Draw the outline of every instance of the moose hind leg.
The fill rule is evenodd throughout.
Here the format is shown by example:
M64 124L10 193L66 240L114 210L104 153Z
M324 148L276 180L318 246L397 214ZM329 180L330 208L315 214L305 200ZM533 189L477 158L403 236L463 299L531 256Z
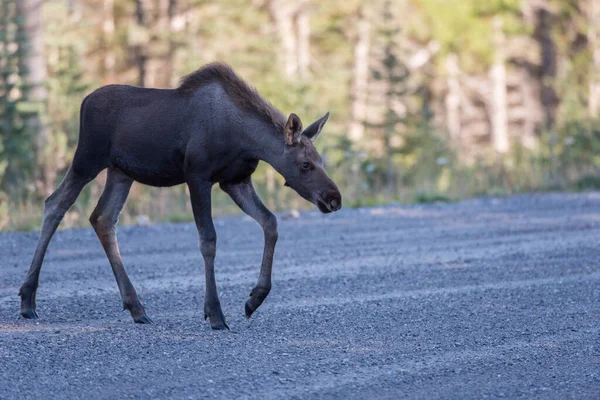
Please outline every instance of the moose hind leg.
M106 253L119 288L124 308L128 310L136 323L153 323L148 317L126 272L120 255L115 228L121 211L124 205L133 181L119 170L114 168L108 168L107 179L105 188L95 209L90 217L90 221Z
M83 176L76 173L71 166L63 181L52 195L47 198L45 202L43 223L37 247L29 270L26 277L25 281L21 287L19 293L21 297L21 314L24 318L31 319L39 318L36 311L36 294L39 283L39 277L44 257L49 243L52 237L67 211L73 204L79 195L84 186L95 177L95 175Z

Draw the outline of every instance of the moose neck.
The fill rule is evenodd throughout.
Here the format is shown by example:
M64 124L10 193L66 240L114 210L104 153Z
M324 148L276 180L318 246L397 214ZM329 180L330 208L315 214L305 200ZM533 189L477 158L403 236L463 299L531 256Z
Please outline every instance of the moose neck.
M252 136L254 139L255 144L254 157L271 165L276 170L281 173L283 165L284 159L283 155L285 150L285 144L283 136L283 128L280 128L273 124L267 123L260 121L253 130Z

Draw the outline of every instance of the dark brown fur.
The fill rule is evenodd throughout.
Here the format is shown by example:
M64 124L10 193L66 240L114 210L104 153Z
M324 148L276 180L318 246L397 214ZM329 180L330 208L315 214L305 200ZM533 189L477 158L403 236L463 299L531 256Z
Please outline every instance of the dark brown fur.
M198 88L213 82L219 82L235 104L249 112L254 112L266 121L272 123L277 127L283 129L286 122L286 117L269 102L260 96L256 89L249 85L235 73L229 65L218 62L214 62L204 66L182 78L179 85L178 90L188 95L193 95Z
M135 322L146 323L150 321L125 270L118 247L115 227L133 181L161 187L186 183L189 189L194 217L198 231L206 281L204 316L209 319L212 329L228 329L218 296L214 270L214 261L216 253L216 234L211 213L211 193L213 185L218 183L240 208L260 224L265 234L265 246L258 281L245 305L245 311L248 318L263 303L271 288L271 275L274 251L278 235L276 217L263 205L252 184L251 178L260 160L270 163L285 179L286 184L325 213L339 210L343 204L337 185L327 176L321 158L313 145L328 117L328 113L303 130L300 118L293 113L287 118L236 75L228 65L213 63L183 78L178 89L152 89L121 85L106 86L89 95L82 104L79 142L72 164L60 186L46 201L41 235L27 277L21 288L21 314L26 318L37 318L36 295L42 263L48 244L66 212L74 203L84 186L103 170L108 169L106 186L90 221L104 248L114 273L125 308L129 310Z

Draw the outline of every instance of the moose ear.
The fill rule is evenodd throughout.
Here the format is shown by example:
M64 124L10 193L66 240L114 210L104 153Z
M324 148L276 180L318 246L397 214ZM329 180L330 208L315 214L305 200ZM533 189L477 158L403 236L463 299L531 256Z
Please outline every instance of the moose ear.
M295 144L299 141L300 135L302 131L302 123L299 117L295 114L291 113L286 124L284 128L284 137L287 145L291 146Z
M313 142L316 140L319 135L329 116L329 112L327 112L324 116L314 122L304 130L303 135L307 137Z

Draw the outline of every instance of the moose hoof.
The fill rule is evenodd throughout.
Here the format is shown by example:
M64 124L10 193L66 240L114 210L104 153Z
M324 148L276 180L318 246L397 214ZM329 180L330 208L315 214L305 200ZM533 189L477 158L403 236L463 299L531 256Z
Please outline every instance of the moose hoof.
M141 316L136 318L134 318L134 322L140 324L153 324L153 322L150 318L145 315Z
M216 321L216 322L211 321L211 329L216 330L230 330L229 326L227 324L224 320L220 321Z
M135 323L144 324L152 324L153 322L146 314L145 310L139 299L133 299L135 300L123 302L123 310L128 310Z
M245 305L245 314L247 319L249 319L255 310L256 309L253 309L249 303L250 303L250 300L248 300Z
M21 311L21 316L25 318L26 319L37 319L39 318L37 312L36 313L35 309L27 309Z
M270 292L270 288L255 287L250 293L250 297L245 304L245 310L246 318L250 318L253 313L258 309Z
M231 330L226 322L224 315L222 313L218 316L209 315L205 314L205 319L208 318L210 319L210 323L211 329L216 330Z
M19 293L20 298L21 296L21 302L20 306L21 310L20 314L23 318L28 319L39 319L38 315L36 311L35 293L35 289L33 289L29 286L24 285L20 288Z
M214 330L228 330L230 329L226 322L225 317L219 305L218 307L209 308L205 309L204 316L205 321L208 317L209 319L211 328Z

